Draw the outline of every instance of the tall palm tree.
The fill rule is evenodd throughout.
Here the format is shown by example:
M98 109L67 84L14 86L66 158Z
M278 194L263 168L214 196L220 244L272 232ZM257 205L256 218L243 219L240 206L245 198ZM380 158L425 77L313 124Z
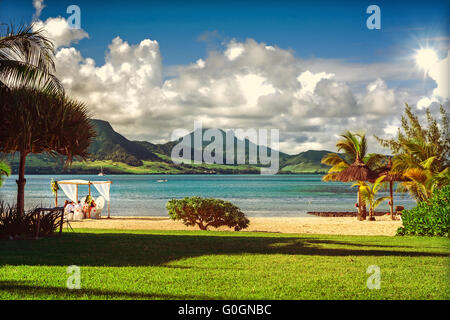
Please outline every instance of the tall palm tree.
M368 154L367 139L364 133L351 133L350 131L346 131L341 137L336 144L337 152L343 152L342 156L336 153L329 153L322 158L321 163L326 165L331 166L327 174L323 177L323 181L336 181L336 178L339 173L352 165L357 159L361 159L368 167L374 170L380 166L383 161L386 161L386 156L378 154ZM358 188L358 212L365 218L365 203L361 197Z
M85 159L88 155L87 150L95 134L95 130L89 119L88 113L85 105L62 94L43 90L37 88L21 87L1 91L0 96L0 114L2 114L2 120L0 124L0 152L18 154L19 158L17 205L19 212L23 212L24 207L25 167L27 155L31 154L46 153L54 156L58 154L66 157L66 164L70 164L74 157Z
M36 30L33 24L16 28L12 25L8 26L3 24L0 27L0 114L2 114L2 120L0 124L0 152L12 153L19 152L20 162L19 168L17 204L20 213L24 210L25 162L27 154L43 152L66 154L71 162L71 154L78 154L72 151L73 145L68 148L63 146L71 142L68 138L66 142L57 139L57 131L53 132L56 136L51 136L49 121L59 123L63 116L77 118L75 110L79 110L80 120L88 117L77 102L67 100L63 94L64 90L60 82L55 75L54 52L54 45L44 34L42 29ZM57 115L44 112L51 111L49 106L59 106L60 110L73 110L66 115L64 111ZM43 121L46 116L48 121ZM67 129L66 135L71 130ZM36 124L43 126L38 128ZM75 145L79 145L78 141Z
M5 176L9 176L11 173L11 169L8 165L7 163L0 161L0 188L3 184L4 178Z
M39 87L46 90L50 90L59 92L63 92L63 88L60 82L55 75L54 52L54 48L53 44L44 34L42 29L35 30L35 26L32 24L16 28L12 25L8 26L3 23L0 27L0 88L8 88L26 86Z

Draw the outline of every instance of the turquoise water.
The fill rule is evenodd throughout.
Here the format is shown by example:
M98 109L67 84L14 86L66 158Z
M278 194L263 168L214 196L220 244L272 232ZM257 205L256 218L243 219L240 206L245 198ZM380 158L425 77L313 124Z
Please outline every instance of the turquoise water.
M356 188L350 188L351 184L321 181L322 175L313 174L309 175L276 175L272 176L252 175L109 175L102 177L87 175L26 175L27 183L25 188L26 198L25 205L30 208L38 205L51 206L55 203L50 187L50 182L52 178L56 180L79 179L92 180L109 180L113 181L111 188L111 215L128 215L163 216L167 214L165 207L166 202L170 199L191 196L213 197L228 200L240 207L243 212L250 216L305 216L307 211L353 211L356 198ZM0 190L0 199L11 203L15 201L17 187L15 181L18 177L12 176L7 178L4 185ZM406 194L395 194L395 204L410 208L415 206L415 202ZM79 193L80 197L88 193L88 186L79 186ZM92 187L92 192L95 197L99 195L96 189ZM378 208L388 209L387 202ZM66 198L63 194L59 199L61 204ZM167 179L167 182L157 182L158 179ZM383 192L379 196L388 194Z

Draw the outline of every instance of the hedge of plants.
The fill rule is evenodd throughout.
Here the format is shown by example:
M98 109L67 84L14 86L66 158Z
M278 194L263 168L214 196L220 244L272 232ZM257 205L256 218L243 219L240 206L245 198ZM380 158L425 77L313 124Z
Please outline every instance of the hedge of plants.
M217 228L221 226L226 226L232 228L237 231L248 227L249 221L238 207L227 201L211 198L204 198L193 196L195 197L187 197L183 199L173 199L167 202L166 206L169 216L174 220L181 220L186 226L193 226L197 225L201 230L206 230L210 227Z
M410 210L405 210L402 215L403 226L397 230L397 235L409 235L432 236L444 236L448 237L450 226L450 184L440 189L436 190L430 200L421 202L414 208Z

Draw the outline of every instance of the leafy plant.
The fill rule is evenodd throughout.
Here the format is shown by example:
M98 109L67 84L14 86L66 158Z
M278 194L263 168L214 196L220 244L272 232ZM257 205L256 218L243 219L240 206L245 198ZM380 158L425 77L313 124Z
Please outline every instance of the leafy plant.
M183 223L188 226L193 226L198 225L201 230L207 230L208 227L213 227L217 228L221 226L227 226L237 231L248 227L250 221L246 218L244 213L236 206L229 202L220 199L208 198L195 197L187 197L183 199L173 199L167 202L166 206L169 216L174 220L182 220Z
M378 192L382 187L382 182L385 177L384 175L377 178L373 184L369 184L365 182L357 182L352 186L358 186L361 194L362 199L364 202L368 202L370 207L369 212L369 220L374 220L374 210L384 201L390 199L390 197L386 196L375 199Z
M51 189L54 196L56 194L58 190L60 190L58 183L53 178L51 181Z
M35 237L38 224L37 215L35 209L24 212L20 215L17 206L13 206L6 204L2 201L0 203L0 239L9 239ZM56 211L41 214L39 218L39 237L51 236L60 225L60 214Z
M450 225L450 184L441 189L435 190L432 197L427 201L422 201L414 208L410 210L405 210L402 215L403 226L397 230L397 235L411 235L434 236L448 236Z
M7 163L0 161L0 188L3 185L4 177L7 176L11 175L11 169Z

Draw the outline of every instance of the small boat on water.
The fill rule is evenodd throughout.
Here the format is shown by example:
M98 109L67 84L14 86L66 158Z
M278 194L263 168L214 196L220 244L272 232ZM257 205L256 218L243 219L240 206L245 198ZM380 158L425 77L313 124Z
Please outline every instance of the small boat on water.
M98 176L104 176L103 170L101 166L101 170L99 174L98 172Z
M169 180L165 179L159 179L156 181L160 183L161 182L166 182Z

